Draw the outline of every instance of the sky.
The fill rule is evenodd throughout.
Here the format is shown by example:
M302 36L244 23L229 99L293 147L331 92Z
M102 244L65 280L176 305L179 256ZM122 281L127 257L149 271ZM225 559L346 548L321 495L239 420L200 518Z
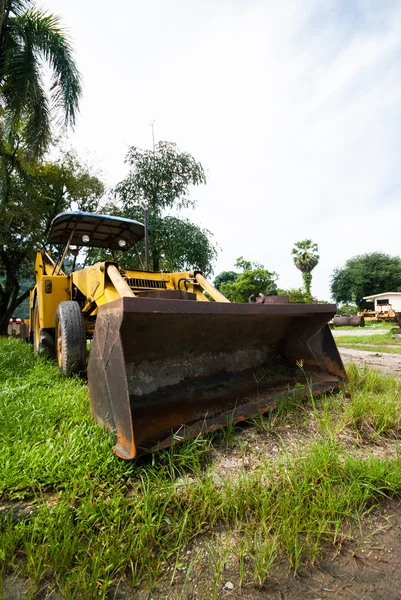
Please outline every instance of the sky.
M123 160L130 145L151 149L153 121L156 139L176 142L180 150L189 152L205 167L208 185L192 189L191 196L197 200L197 208L185 215L212 232L220 251L213 273L233 269L236 258L243 256L279 273L279 288L301 287L301 273L294 267L291 250L296 241L310 238L319 245L320 262L313 272L312 293L320 299L330 300L330 279L334 269L356 254L378 251L400 256L401 183L401 1L392 0L120 0L115 6L103 0L45 0L45 8L59 17L73 44L75 56L83 78L83 92L77 126L66 141L83 157L88 156L110 188L123 179L129 170Z

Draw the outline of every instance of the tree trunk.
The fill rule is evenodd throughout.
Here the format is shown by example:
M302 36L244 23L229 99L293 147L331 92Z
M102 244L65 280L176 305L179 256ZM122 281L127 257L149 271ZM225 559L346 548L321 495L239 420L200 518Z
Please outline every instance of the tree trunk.
M311 292L311 288L312 276L311 272L303 272L302 275L304 282L305 290L306 294L312 298Z
M11 310L7 307L7 303L3 302L0 302L0 336L3 335L7 335L7 329L9 320L12 316L13 312L14 309Z

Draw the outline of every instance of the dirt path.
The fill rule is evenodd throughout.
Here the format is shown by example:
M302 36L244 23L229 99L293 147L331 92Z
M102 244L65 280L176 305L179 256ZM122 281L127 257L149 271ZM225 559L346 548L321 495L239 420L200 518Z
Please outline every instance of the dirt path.
M397 376L401 376L401 355L399 354L374 352L368 351L350 349L339 346L339 350L342 358L345 364L352 362L362 367L368 367L381 370L386 373Z

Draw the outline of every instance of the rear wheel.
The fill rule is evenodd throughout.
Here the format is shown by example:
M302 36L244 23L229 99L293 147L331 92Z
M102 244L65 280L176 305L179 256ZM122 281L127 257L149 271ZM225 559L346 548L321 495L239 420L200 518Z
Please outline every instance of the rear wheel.
M61 371L66 375L75 374L85 370L86 366L86 341L85 326L80 306L76 301L66 301L60 303L56 312L56 352L58 364Z
M44 328L40 328L39 311L38 301L37 298L34 305L33 318L33 343L34 351L39 354L43 354L52 358L55 354L54 341L54 337L50 331Z

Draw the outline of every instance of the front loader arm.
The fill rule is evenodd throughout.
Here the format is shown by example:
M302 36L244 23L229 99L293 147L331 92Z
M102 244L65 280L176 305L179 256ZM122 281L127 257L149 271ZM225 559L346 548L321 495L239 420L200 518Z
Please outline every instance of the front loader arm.
M107 268L107 274L114 286L120 297L136 297L127 283L123 278L120 273L118 269L115 265L110 264Z
M99 263L73 273L72 276L74 284L82 295L81 297L84 301L83 312L87 314L93 314L101 305L106 304L120 298L132 298L140 296L144 290L180 290L196 294L196 301L208 302L210 298L215 301L227 303L230 301L210 283L206 279L201 272L158 273L121 269L117 263L107 262Z
M220 291L207 281L205 277L200 273L195 273L195 278L199 286L213 298L217 302L230 302Z

